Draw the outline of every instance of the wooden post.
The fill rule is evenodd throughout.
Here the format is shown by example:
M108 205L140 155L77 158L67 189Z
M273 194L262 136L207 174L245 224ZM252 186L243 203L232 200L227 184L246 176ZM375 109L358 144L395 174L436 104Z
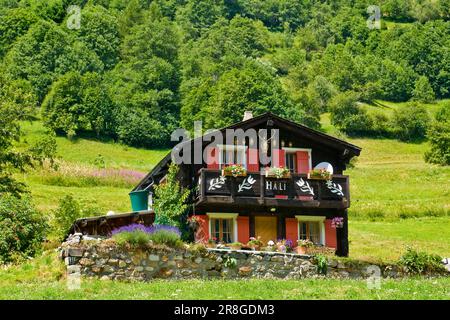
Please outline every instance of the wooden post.
M337 246L336 255L344 257L347 257L349 253L348 232L348 213L347 209L343 210L338 210L338 215L343 217L344 219L343 220L344 224L342 228L338 228L336 229L337 233Z

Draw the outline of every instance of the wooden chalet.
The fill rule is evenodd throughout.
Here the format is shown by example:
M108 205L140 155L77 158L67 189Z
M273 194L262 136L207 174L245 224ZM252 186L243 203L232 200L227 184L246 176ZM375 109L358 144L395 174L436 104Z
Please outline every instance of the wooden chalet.
M194 206L191 215L196 215L200 221L200 229L195 236L197 241L206 241L210 238L215 238L226 243L236 242L247 243L250 237L260 237L262 241L289 239L295 242L299 239L308 239L318 245L334 248L339 256L348 256L348 234L347 211L350 205L349 177L343 174L351 158L360 154L361 148L344 141L282 118L271 113L266 113L218 130L224 133L228 129L266 129L268 133L273 129L279 129L279 146L268 143L265 148L273 160L267 165L262 165L257 151L248 140L244 144L218 145L207 151L208 159L200 164L181 164L178 176L183 187L197 190L191 200ZM163 181L172 160L169 153L132 191L151 190L152 186ZM224 177L221 170L230 164L229 158L235 159L234 164L240 164L247 169L247 175L239 177ZM316 166L332 169L332 178L328 180L311 179L308 174ZM287 167L291 173L284 178L267 176L267 167ZM343 223L336 229L332 222L334 217L343 217ZM185 142L193 149L195 139ZM208 148L209 140L201 143L203 149Z

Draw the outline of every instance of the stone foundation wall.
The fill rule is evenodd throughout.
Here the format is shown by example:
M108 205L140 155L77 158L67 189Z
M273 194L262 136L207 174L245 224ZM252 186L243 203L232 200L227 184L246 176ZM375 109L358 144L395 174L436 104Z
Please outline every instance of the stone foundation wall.
M319 277L314 259L310 256L270 252L248 251L239 250L235 251L216 249L199 250L179 249L175 250L164 247L150 247L143 249L128 249L119 247L111 241L83 241L79 243L65 244L61 247L61 257L65 259L68 273L79 273L83 276L104 279L148 281L155 278L176 279L203 278L224 278L228 279L247 278L273 278L294 279ZM372 266L366 263L354 262L336 258L328 258L327 277L342 278L366 278L379 270L382 277L398 278L405 275L402 269L396 266ZM374 271L374 267L379 269Z

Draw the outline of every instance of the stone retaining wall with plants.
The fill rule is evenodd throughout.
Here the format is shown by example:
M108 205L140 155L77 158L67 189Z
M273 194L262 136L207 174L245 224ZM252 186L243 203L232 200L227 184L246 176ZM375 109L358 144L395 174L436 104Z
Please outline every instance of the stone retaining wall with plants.
M285 253L238 250L208 249L199 245L187 246L183 248L175 249L159 245L149 245L144 248L139 248L119 245L112 240L104 240L72 241L64 243L61 247L61 256L65 261L69 274L78 273L83 276L103 279L148 281L155 278L185 279L192 278L226 278L230 279L241 278L281 278L288 279L309 278L323 276L338 278L366 278L373 276L389 277L394 278L406 276L405 268L395 265L374 266L367 263L322 256L317 257Z

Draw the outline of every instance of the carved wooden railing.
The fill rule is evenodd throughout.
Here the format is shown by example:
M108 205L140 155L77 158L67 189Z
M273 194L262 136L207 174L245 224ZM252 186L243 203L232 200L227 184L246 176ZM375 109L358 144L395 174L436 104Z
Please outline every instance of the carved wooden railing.
M315 201L332 201L349 203L349 181L348 176L342 175L333 175L331 180L326 180L308 179L307 174L293 174L288 178L279 179L272 177L267 177L259 172L248 172L245 177L236 177L222 176L221 170L201 169L199 176L199 187L198 198L202 199L209 196L226 196L234 198L258 198L262 199L275 198L282 200Z

